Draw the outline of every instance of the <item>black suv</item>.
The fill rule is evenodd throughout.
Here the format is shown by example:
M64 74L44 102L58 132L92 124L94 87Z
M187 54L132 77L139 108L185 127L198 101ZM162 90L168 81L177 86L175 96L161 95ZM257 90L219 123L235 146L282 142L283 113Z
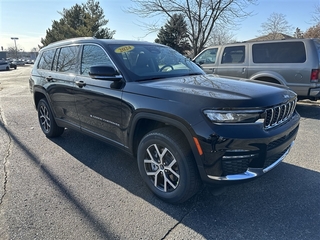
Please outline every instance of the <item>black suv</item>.
M204 182L221 185L246 181L262 175L280 163L288 153L297 135L300 117L295 110L296 102L296 94L287 88L277 85L257 83L249 80L229 79L219 78L213 75L206 75L200 67L171 48L158 44L139 41L107 40L88 38L66 40L51 44L41 50L33 68L30 79L30 87L38 114L38 118L43 132L48 138L60 136L66 127L75 129L105 141L130 153L137 158L140 173L149 188L159 197L168 202L177 203L185 201L196 193Z

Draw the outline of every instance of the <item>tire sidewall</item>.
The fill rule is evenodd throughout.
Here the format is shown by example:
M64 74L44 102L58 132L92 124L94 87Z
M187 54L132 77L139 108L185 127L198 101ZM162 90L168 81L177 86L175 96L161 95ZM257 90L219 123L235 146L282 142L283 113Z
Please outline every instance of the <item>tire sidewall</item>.
M38 115L38 120L42 131L47 137L51 137L53 134L53 125L54 121L52 113L50 108L46 100L42 99L41 99L38 104L38 109L37 107ZM40 114L40 110L41 106L43 106L47 109L49 116L51 124L50 129L51 130L47 131L44 129L42 123L41 125Z
M190 178L186 169L186 165L183 160L183 154L177 146L171 139L160 133L152 132L145 136L139 144L137 158L139 171L142 178L147 185L154 194L168 202L179 202L179 199L184 195L185 191L188 191L187 186L188 188L188 182ZM164 192L155 187L154 184L147 175L145 169L144 164L144 160L147 148L153 144L158 144L167 148L175 158L177 162L179 169L179 173L180 177L178 186L174 191L170 192Z

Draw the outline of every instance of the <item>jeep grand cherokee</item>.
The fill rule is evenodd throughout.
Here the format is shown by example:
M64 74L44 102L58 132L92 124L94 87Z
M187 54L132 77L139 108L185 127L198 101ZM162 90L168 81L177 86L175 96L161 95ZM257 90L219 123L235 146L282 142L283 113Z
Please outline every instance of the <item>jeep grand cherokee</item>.
M194 195L204 183L218 184L222 185L250 180L262 175L280 163L288 153L297 135L300 117L295 110L296 94L287 88L269 84L257 83L253 81L219 78L212 75L207 75L194 63L169 47L153 43L138 41L106 40L86 38L61 41L51 44L41 50L33 68L29 82L42 131L48 138L60 136L66 127L71 128L105 141L130 153L137 158L138 167L143 180L155 195L168 202L177 203L185 201Z

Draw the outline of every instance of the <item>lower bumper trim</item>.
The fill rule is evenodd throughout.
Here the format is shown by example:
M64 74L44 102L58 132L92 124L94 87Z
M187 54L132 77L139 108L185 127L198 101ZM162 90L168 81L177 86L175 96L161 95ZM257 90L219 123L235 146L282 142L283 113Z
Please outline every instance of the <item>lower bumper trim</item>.
M269 171L275 167L281 162L283 161L283 160L288 154L290 150L294 143L294 140L289 146L286 152L277 160L274 163L267 167L263 169L264 168L248 168L246 172L239 174L230 175L222 176L214 176L208 175L208 179L209 178L213 180L224 181L238 181L245 180L253 178L260 176Z

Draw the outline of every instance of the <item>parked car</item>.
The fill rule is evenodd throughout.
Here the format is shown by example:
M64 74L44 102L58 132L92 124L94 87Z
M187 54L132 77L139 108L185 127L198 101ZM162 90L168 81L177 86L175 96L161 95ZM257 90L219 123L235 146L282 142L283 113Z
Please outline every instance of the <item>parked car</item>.
M10 70L10 66L9 63L8 63L5 61L0 61L0 70L8 70L6 71Z
M194 62L200 65L207 74L213 73L222 76L230 76L275 83L287 86L297 93L299 99L307 99L316 100L320 98L320 77L319 73L320 59L320 39L291 39L289 40L280 40L256 42L247 42L215 46L207 48L200 53L194 58Z
M11 69L12 68L17 69L17 65L14 63L12 62L14 61L10 61L8 62Z
M25 65L25 62L21 60L14 60L12 63L18 66L18 65L21 66Z
M213 75L206 75L200 67L171 48L159 44L137 41L111 40L87 38L81 38L57 42L42 48L33 67L29 82L37 112L40 126L44 134L49 138L60 136L66 128L74 129L104 141L135 156L142 179L154 194L167 202L178 203L187 200L197 192L203 183L225 185L248 181L264 174L280 163L289 152L297 135L300 116L295 110L297 98L295 93L287 88L272 84L263 84L253 81L221 78Z

